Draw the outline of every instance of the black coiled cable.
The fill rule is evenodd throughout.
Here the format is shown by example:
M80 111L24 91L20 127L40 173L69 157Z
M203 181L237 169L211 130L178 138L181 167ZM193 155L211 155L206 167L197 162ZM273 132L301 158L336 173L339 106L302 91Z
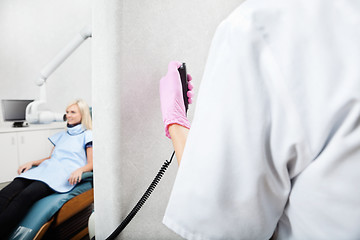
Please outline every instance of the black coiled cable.
M159 183L165 172L171 163L174 155L176 151L174 151L171 156L170 160L166 160L148 188L135 206L131 211L121 223L115 230L106 240L111 240L115 239L128 224L141 208L150 196L151 194L154 190L158 183Z

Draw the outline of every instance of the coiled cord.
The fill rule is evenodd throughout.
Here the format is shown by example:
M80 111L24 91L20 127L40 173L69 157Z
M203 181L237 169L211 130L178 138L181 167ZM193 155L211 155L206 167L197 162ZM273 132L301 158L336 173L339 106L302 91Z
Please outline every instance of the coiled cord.
M150 196L151 194L154 190L158 183L159 183L165 172L171 163L175 152L174 150L173 152L170 159L165 161L150 185L136 205L121 223L115 230L106 240L111 240L115 239L128 224L141 208Z

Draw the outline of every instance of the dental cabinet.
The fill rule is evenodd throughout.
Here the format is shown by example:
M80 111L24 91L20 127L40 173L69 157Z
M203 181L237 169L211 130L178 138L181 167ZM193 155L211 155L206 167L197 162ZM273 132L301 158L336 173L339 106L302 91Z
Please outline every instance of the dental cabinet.
M64 123L50 123L52 124L30 125L29 127L13 128L10 126L0 126L0 146L2 155L0 158L0 182L6 182L11 181L18 175L17 171L20 165L30 161L42 159L50 156L53 146L47 138L60 131L65 130L66 124Z

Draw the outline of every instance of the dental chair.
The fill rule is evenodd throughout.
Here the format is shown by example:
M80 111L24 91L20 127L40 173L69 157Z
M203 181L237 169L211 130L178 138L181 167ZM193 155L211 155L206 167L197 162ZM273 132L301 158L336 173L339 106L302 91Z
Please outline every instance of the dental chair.
M35 203L21 222L11 235L10 240L32 240L49 239L53 240L60 239L82 239L88 235L88 221L89 217L93 211L93 204L94 200L93 191L93 172L85 172L82 176L82 180L74 189L67 193L55 193L44 198Z

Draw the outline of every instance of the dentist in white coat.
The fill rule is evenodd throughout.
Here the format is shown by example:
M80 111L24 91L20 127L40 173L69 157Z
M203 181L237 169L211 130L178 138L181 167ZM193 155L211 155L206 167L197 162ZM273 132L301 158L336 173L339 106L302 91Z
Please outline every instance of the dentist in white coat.
M176 70L179 64L175 62L170 63L168 73L160 82L160 96L165 127L174 144L178 159L181 163L164 218L164 224L184 238L193 240L244 239L314 239L360 239L360 6L360 2L355 0L248 0L220 24L213 40L198 97L194 119L189 133L190 124L184 113L180 80Z

